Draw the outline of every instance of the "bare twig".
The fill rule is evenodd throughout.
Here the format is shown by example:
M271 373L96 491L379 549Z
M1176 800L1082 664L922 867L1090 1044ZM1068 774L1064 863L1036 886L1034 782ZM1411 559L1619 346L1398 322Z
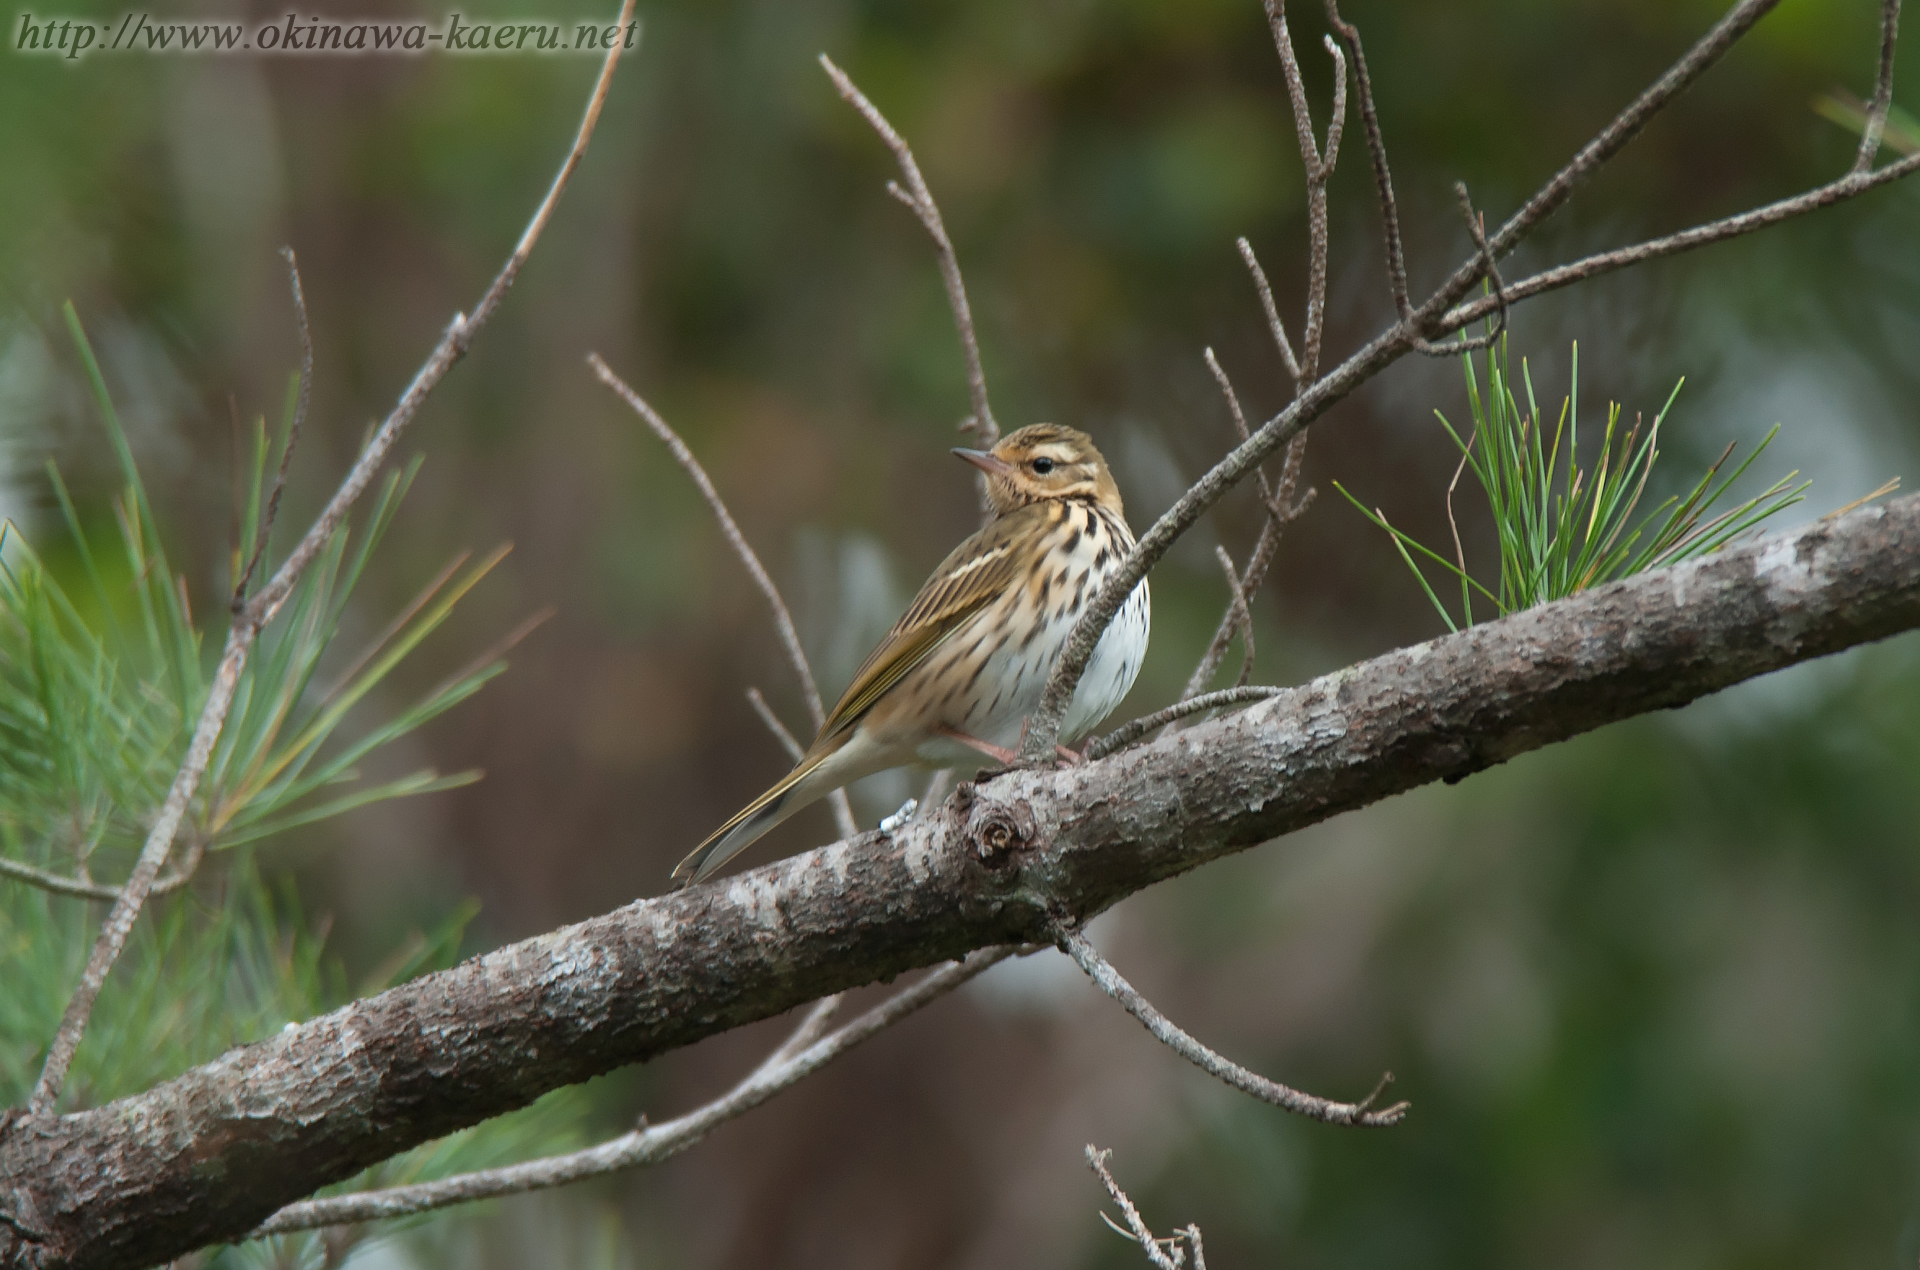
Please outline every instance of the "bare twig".
M1186 1255L1179 1245L1182 1238L1190 1240L1195 1258L1195 1270L1205 1270L1204 1255L1200 1247L1198 1226L1190 1225L1165 1240L1155 1237L1124 1190L1118 1185L1107 1166L1113 1152L1088 1144L1084 1150L1087 1163L1100 1179L1125 1220L1124 1228L1101 1215L1109 1227L1140 1245L1148 1260L1158 1270L1184 1270Z
M998 425L992 413L976 334L956 251L944 226L944 221L906 141L842 70L823 52L818 59L841 96L861 114L895 157L906 185L889 182L887 191L915 214L936 245L942 277L962 347L973 414L971 422L979 449L992 448L999 436Z
M1415 350L1430 357L1450 357L1478 351L1491 346L1505 331L1507 326L1509 299L1502 277L1485 235L1483 221L1473 208L1469 192L1464 182L1455 182L1455 194L1471 239L1478 250L1485 277L1490 283L1497 316L1490 329L1477 336L1465 336L1439 344L1432 343L1417 334L1411 337Z
M1901 0L1882 0L1881 33L1878 69L1874 94L1867 108L1861 141L1852 170L1856 175L1870 171L1879 149L1892 102L1894 60Z
M1094 982L1140 1021L1155 1038L1214 1077L1262 1101L1325 1123L1379 1128L1400 1122L1411 1105L1403 1101L1375 1111L1372 1106L1392 1077L1386 1075L1372 1093L1357 1103L1338 1103L1299 1091L1261 1076L1224 1058L1172 1024L1097 953L1081 932L1065 923L1057 923L1054 932L1060 946Z
M1414 349L1414 338L1435 339L1499 308L1498 296L1454 307L1486 269L1487 256L1497 260L1564 202L1574 187L1616 154L1648 121L1725 54L1779 0L1742 0L1665 73L1589 142L1494 235L1408 318L1402 318L1299 392L1294 401L1203 475L1139 538L1134 550L1087 605L1064 645L1020 746L1022 766L1050 766L1065 711L1096 643L1127 595L1185 531L1270 454L1293 439L1338 402ZM1920 154L1863 174L1851 174L1805 195L1618 253L1609 253L1504 289L1508 302L1655 255L1668 254L1744 233L1853 197L1920 170ZM1370 109L1364 76L1356 65L1364 115Z
M1254 469L1261 497L1268 514L1240 585L1248 598L1257 592L1274 557L1283 528L1307 509L1315 494L1311 489L1297 500L1294 494L1307 440L1302 433L1289 444L1283 463L1280 485L1277 495L1262 470ZM1183 690L1181 701L1192 697L1204 690L1224 660L1236 626L1236 611L1231 602L1219 622L1214 637ZM1247 422L1236 392L1212 349L1207 349L1204 356L1227 402L1239 438L1243 444L1249 437ZM1264 289L1265 278L1244 239L1240 243L1258 284ZM1284 340L1268 293L1263 295L1278 338Z
M1250 434L1243 408L1230 380L1212 348L1208 346L1203 353L1203 358L1221 391L1228 407L1239 440L1242 444L1249 439ZM1273 491L1264 471L1256 468L1255 474L1263 504L1271 514L1280 511L1274 501Z
M815 730L824 725L826 716L819 692L788 609L774 582L747 541L700 463L684 442L657 411L615 373L597 353L590 353L586 360L596 376L638 414L679 463L714 514L723 535L768 604L777 634L800 683Z
M298 1202L280 1210L251 1233L258 1237L345 1223L393 1219L478 1200L545 1189L591 1177L658 1163L696 1144L721 1125L748 1112L922 1006L954 989L1021 949L1002 947L983 950L938 970L831 1033L819 1036L839 997L827 998L813 1007L796 1032L726 1094L692 1112L656 1126L643 1125L622 1136L582 1151L423 1183Z
M1324 329L1329 237L1326 187L1337 163L1339 147L1344 128L1347 99L1347 61L1339 46L1328 36L1324 44L1335 64L1335 85L1324 158L1316 145L1304 83L1293 49L1282 0L1267 0L1266 11L1288 91L1305 175L1309 232L1309 286L1302 354L1295 379L1297 389L1318 375L1318 357ZM1242 252L1264 293L1266 282L1243 239ZM1270 311L1270 322L1277 326L1277 316L1272 315L1270 298L1262 296ZM1384 166L1384 148L1378 152Z
M1585 281L1627 267L1730 240L1845 201L1920 172L1920 152L1863 174L1852 173L1799 195L1655 239L1593 255L1506 284L1506 296L1510 304ZM1447 311L1440 324L1447 330L1458 329L1498 309L1498 298L1487 295Z
M811 1046L827 1033L828 1028L844 997L844 993L837 993L816 1001L787 1039L760 1063L762 1069L781 1065L794 1056Z
M1230 591L1230 610L1242 636L1243 659L1239 676L1234 687L1244 687L1250 679L1255 652L1254 631L1251 611L1246 594L1234 569L1231 558L1224 547L1215 546L1216 558L1222 569Z
M1191 1223L1176 1233L1186 1236L1194 1264L1194 1270L1207 1270L1202 1234L1197 1224Z
M51 893L78 898L111 902L119 899L123 888L71 877L9 859L0 858L0 875L34 886ZM149 896L164 894L179 888L191 880L191 872L176 872L165 877L157 878L149 890Z
M1287 336L1283 321L1277 309L1268 280L1248 239L1242 237L1237 240L1237 246L1253 280L1269 325L1269 329L1297 391L1303 382L1303 370Z
M922 817L930 815L942 805L950 786L953 774L951 769L942 768L932 774L924 791L918 798L917 814Z
M804 757L805 748L773 711L757 687L747 689L747 699L763 723L781 743L793 761L797 762Z
M1326 0L1325 6L1328 23L1346 45L1351 57L1363 128L1368 145L1382 217L1386 265L1396 312L1403 321L1413 316L1401 229L1385 145L1369 75L1357 27L1341 18L1337 0Z
M1124 748L1162 726L1190 716L1233 704L1247 704L1280 695L1285 689L1263 686L1242 686L1184 698L1173 705L1128 723L1108 734L1089 743L1082 754L1088 762L1100 758Z
M240 577L236 582L230 604L231 611L237 615L244 609L246 588L265 553L278 513L288 476L310 403L314 361L311 327L296 257L291 247L283 246L280 251L287 264L291 291L302 348L299 393L273 486L258 528L253 551Z
M722 533L769 606L776 633L798 680L816 733L825 725L826 715L814 676L788 609L778 589L740 529L699 461L662 416L606 364L596 351L586 358L595 375L643 419L687 474L715 516ZM846 791L840 788L828 796L843 838L858 832Z
M539 238L588 145L606 97L621 50L618 44L608 50L571 150L512 253L470 317L457 315L383 424L371 436L332 499L274 575L234 619L184 761L155 819L133 870L106 918L52 1043L28 1106L33 1114L45 1114L52 1109L107 974L118 957L170 851L183 817L204 773L229 708L241 672L261 629L276 615L311 562L331 539L429 393L466 351L473 336L497 308ZM632 19L634 0L622 0L621 25Z

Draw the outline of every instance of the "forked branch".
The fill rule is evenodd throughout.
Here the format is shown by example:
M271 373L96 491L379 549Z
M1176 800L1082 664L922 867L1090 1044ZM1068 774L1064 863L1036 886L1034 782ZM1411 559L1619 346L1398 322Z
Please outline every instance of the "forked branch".
M1116 1182L1107 1166L1113 1152L1088 1144L1085 1149L1086 1162L1103 1183L1110 1197L1121 1211L1125 1227L1100 1214L1111 1229L1140 1245L1150 1264L1158 1270L1184 1270L1186 1256L1190 1251L1193 1261L1193 1270L1206 1270L1203 1240L1197 1225L1191 1224L1167 1238L1155 1237L1124 1190ZM1187 1248L1180 1247L1184 1239Z

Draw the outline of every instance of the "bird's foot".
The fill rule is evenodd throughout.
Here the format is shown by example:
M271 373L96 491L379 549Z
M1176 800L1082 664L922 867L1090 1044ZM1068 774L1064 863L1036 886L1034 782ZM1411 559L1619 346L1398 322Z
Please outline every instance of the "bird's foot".
M936 733L987 756L1008 767L1013 766L1017 759L1017 750L998 746L946 725L937 725L935 729Z

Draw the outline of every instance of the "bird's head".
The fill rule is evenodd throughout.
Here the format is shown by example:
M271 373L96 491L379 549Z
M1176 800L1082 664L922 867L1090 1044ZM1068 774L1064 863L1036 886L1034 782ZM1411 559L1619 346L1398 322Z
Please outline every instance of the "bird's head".
M1061 425L1043 423L1026 426L1004 437L989 451L955 448L953 453L986 473L989 498L996 514L1004 514L1026 504L1053 499L1087 499L1124 516L1120 495L1103 458L1087 434Z

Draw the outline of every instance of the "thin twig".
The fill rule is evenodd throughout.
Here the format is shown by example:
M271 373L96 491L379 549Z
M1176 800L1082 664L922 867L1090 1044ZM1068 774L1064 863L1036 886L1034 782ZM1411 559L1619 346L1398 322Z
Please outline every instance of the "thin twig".
M1294 51L1282 0L1267 0L1266 10L1292 108L1306 186L1309 238L1309 287L1302 349L1295 391L1318 375L1318 359L1324 331L1326 283L1329 254L1329 223L1327 207L1327 185L1337 163L1339 147L1344 128L1347 99L1347 61L1339 46L1328 36L1324 43L1334 63L1335 85L1324 159L1315 141L1305 86ZM1264 278L1243 238L1242 253L1264 291ZM1384 166L1384 147L1378 151ZM1270 322L1277 324L1277 317L1270 314Z
M483 1199L544 1189L661 1161L699 1142L717 1127L748 1112L923 1005L953 990L1019 949L1002 947L978 951L933 973L822 1038L794 1048L791 1042L825 1021L827 1001L813 1007L797 1033L726 1094L692 1112L659 1125L642 1126L618 1138L578 1152L423 1183L299 1202L281 1209L251 1233L258 1237L351 1222L386 1220Z
M1403 321L1412 316L1407 269L1395 195L1383 136L1358 29L1340 16L1337 0L1326 0L1325 6L1328 23L1346 45L1351 57L1363 128L1367 141L1382 215L1385 255L1390 287L1397 313Z
M0 875L34 886L51 893L77 898L112 902L120 897L123 888L70 877L6 858L0 858ZM149 896L164 894L183 886L191 879L191 874L176 873L157 879L149 890Z
M1191 1223L1176 1233L1186 1236L1194 1265L1194 1270L1207 1270L1202 1234L1197 1224Z
M1250 434L1243 408L1230 380L1212 348L1208 346L1203 353L1203 358L1221 391L1228 407L1239 441L1244 444L1249 438ZM1277 512L1273 491L1264 471L1257 468L1255 474L1262 502L1271 514Z
M1184 1270L1185 1256L1179 1245L1180 1237L1190 1234L1197 1239L1197 1228L1190 1226L1167 1240L1155 1237L1124 1190L1113 1177L1108 1167L1112 1152L1088 1144L1085 1149L1085 1157L1089 1166L1102 1181L1110 1197L1120 1210L1126 1223L1125 1230L1100 1214L1110 1227L1138 1244L1156 1270ZM1195 1270L1204 1270L1204 1261L1197 1261Z
M780 742L794 762L799 762L805 756L805 748L773 711L757 687L750 687L746 693L747 699L763 723Z
M291 246L282 246L281 253L288 266L290 286L302 348L299 392L280 463L264 514L259 525L252 553L234 589L230 604L231 611L237 615L244 609L246 588L265 553L278 513L290 469L310 403L314 361L311 327L296 257Z
M998 425L992 413L972 316L956 252L939 211L907 142L842 70L823 52L818 59L843 99L853 106L876 132L895 157L906 186L889 181L888 192L914 212L936 245L942 278L963 351L973 414L973 428L979 449L992 448L999 436Z
M1254 470L1262 501L1268 513L1241 583L1247 597L1257 593L1273 558L1283 529L1310 506L1316 492L1310 489L1298 499L1294 495L1303 458L1306 439L1304 432L1290 442L1285 455L1279 489L1275 492L1261 469ZM1203 691L1224 660L1236 628L1235 606L1229 604L1203 657L1197 665L1181 695L1183 702ZM1205 350L1205 358L1226 400L1237 434L1243 444L1249 439L1248 426L1236 392L1212 349ZM1265 281L1243 238L1240 244L1259 285ZM1265 297L1271 314L1271 295Z
M1092 761L1122 749L1154 730L1186 717L1230 705L1251 703L1280 695L1285 689L1265 686L1242 686L1185 698L1175 704L1130 722L1108 734L1089 743L1082 754L1087 761Z
M1485 235L1483 221L1473 208L1469 192L1464 182L1455 182L1455 194L1471 239L1478 250L1485 278L1490 282L1497 316L1490 329L1477 336L1465 336L1439 344L1431 343L1416 333L1411 338L1416 351L1431 357L1451 357L1470 353L1490 347L1507 330L1509 295Z
M1861 141L1852 170L1856 175L1870 171L1879 150L1892 103L1894 59L1901 0L1882 0L1881 35L1878 70L1874 94L1866 111Z
M1802 194L1655 239L1583 258L1507 284L1506 294L1509 305L1627 267L1730 240L1845 201L1920 172L1920 152L1861 175L1852 173ZM1444 330L1456 330L1498 309L1497 297L1487 296L1462 304L1446 313L1440 322Z
M596 352L586 358L595 375L643 419L687 474L715 516L723 535L768 604L777 636L796 675L816 734L825 725L826 715L814 676L788 609L778 589L738 526L702 465L670 425L634 389L624 382ZM858 832L846 791L838 788L828 796L843 838Z
M1237 246L1254 282L1273 337L1290 377L1298 388L1304 381L1304 372L1287 336L1282 318L1279 314L1266 276L1248 239L1242 237L1237 240Z
M778 1066L809 1047L826 1035L830 1024L844 997L844 993L837 993L816 1001L787 1039L760 1063L762 1069Z
M1264 1102L1325 1123L1376 1128L1395 1124L1404 1117L1411 1104L1403 1101L1375 1111L1371 1107L1392 1077L1386 1075L1372 1093L1358 1103L1339 1103L1308 1094L1270 1080L1224 1058L1172 1024L1098 954L1080 931L1062 922L1053 930L1059 945L1105 993L1114 998L1158 1040L1214 1077Z
M953 775L952 769L943 768L933 772L924 791L917 800L918 805L916 812L918 817L924 818L930 815L942 805Z
M427 396L466 351L473 336L497 308L533 248L586 149L605 100L621 50L618 44L609 49L572 147L555 180L505 265L486 291L471 318L457 315L381 427L371 436L332 499L274 575L235 618L184 761L156 817L136 864L105 921L62 1019L28 1105L36 1116L51 1112L100 991L148 897L211 756L243 668L261 629L276 615L311 562L321 553ZM619 22L631 21L635 0L623 0Z
M590 353L586 360L596 376L642 418L684 470L717 519L722 534L747 571L769 607L776 632L801 685L813 726L817 730L824 725L826 716L821 698L789 611L776 586L738 526L701 464L682 440L658 412L615 373L597 353Z
M1230 591L1230 610L1241 632L1243 652L1243 659L1240 672L1234 687L1244 687L1250 679L1255 652L1255 643L1252 616L1247 596L1235 571L1231 558L1224 547L1215 546L1216 559L1222 569Z

